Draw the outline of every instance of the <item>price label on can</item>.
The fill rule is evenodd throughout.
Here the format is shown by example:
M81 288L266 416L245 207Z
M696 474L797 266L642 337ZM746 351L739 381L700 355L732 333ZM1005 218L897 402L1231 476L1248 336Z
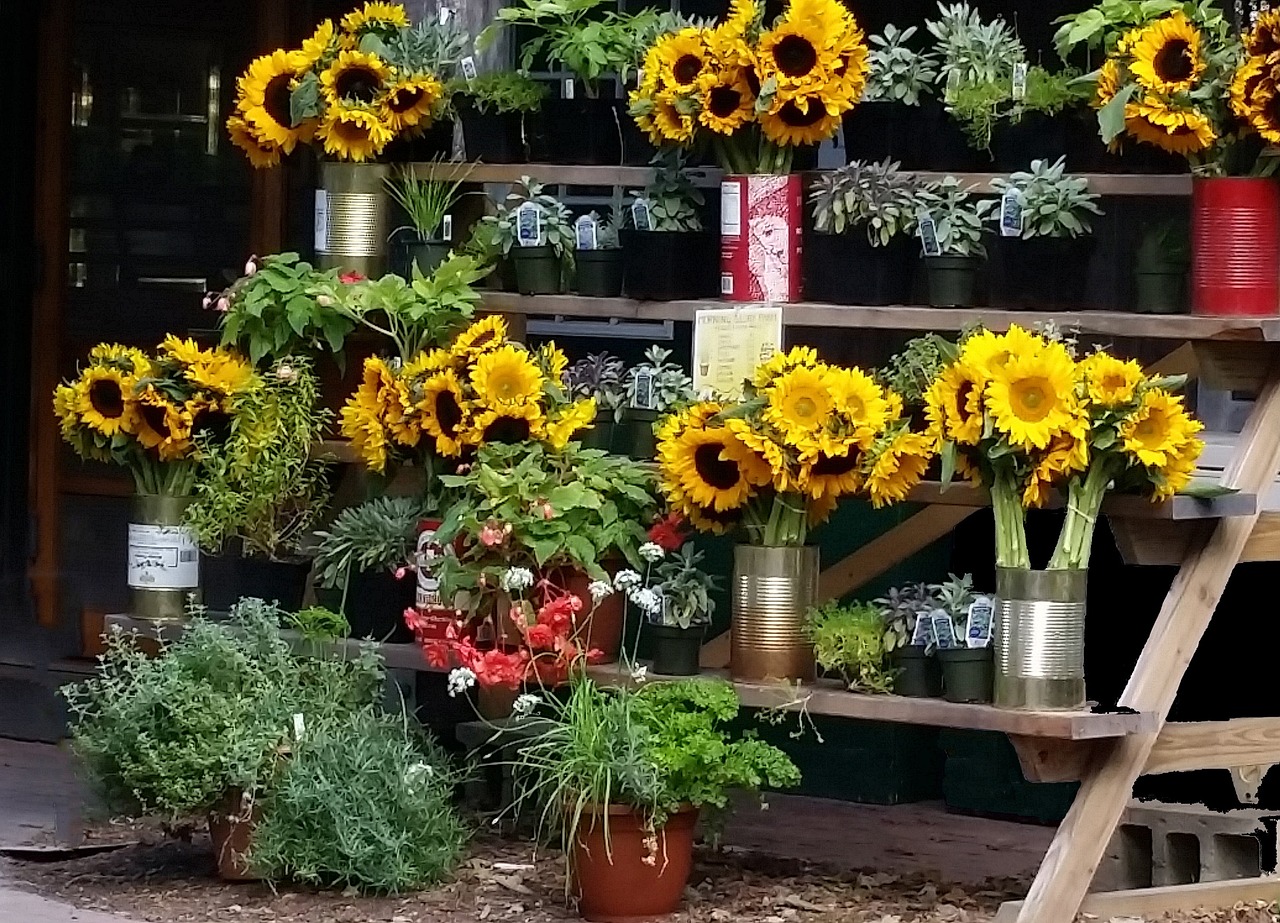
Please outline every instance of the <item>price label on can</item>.
M193 590L199 587L199 552L194 533L186 527L154 525L130 524L128 530L127 580L129 588L161 590Z

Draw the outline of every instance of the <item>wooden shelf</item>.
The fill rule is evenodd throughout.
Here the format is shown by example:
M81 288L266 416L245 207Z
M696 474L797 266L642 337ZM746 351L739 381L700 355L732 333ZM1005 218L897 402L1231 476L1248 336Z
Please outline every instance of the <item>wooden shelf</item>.
M1104 502L1103 513L1113 518L1179 521L1214 519L1253 515L1258 509L1257 498L1252 494L1236 493L1208 499L1179 495L1166 502L1157 504L1136 496L1111 496ZM910 494L908 501L946 506L983 507L990 505L989 491L966 482L953 483L944 489L939 482L926 482L917 486ZM1061 499L1057 497L1051 507L1062 507Z
M1091 335L1172 340L1280 341L1280 317L1214 317L1186 315L1156 315L1100 311L1068 312L1009 311L985 308L938 308L915 306L845 306L805 302L782 305L785 326L836 329L871 329L909 331L959 331L978 322L998 332L1014 324L1029 327L1051 321L1061 329ZM526 296L505 292L484 292L483 303L487 310L521 315L605 320L692 321L698 310L732 307L732 303L716 300L650 302L621 298L596 298L574 295Z

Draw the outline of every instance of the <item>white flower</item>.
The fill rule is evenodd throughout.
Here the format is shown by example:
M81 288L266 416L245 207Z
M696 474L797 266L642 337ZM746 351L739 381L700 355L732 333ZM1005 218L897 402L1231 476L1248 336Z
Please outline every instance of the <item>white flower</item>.
M534 581L533 575L530 569L522 567L511 567L502 574L500 581L502 589L508 592L520 592L532 586Z
M640 546L638 550L641 557L646 561L650 563L655 563L662 560L665 556L665 551L657 543L651 542L646 542Z
M647 679L647 666L638 664L632 667L630 674L632 681L637 684L643 684Z
M423 762L419 762L405 770L404 783L408 786L413 786L425 776L431 776L435 773L433 767Z
M647 614L654 615L661 613L663 604L661 595L652 589L646 587L632 590L629 595L632 602Z
M460 694L465 694L467 690L473 687L476 682L476 674L468 668L460 667L453 670L448 674L447 684L449 697L455 697Z
M613 594L614 590L613 586L606 581L592 581L589 585L588 589L594 603L598 604L605 598Z
M513 715L516 717L525 717L531 714L541 702L540 696L532 694L522 694L516 698L513 707Z
M613 582L616 589L624 591L639 585L642 581L640 574L633 570L629 569L623 569L616 574Z

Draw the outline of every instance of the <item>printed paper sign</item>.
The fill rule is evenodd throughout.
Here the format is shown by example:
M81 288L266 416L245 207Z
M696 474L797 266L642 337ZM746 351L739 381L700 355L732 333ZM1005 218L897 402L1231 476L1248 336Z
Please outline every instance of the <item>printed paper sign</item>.
M1012 91L1011 96L1014 101L1020 101L1026 98L1028 66L1025 62L1020 62L1014 65L1012 75Z
M314 247L317 252L328 252L328 239L329 207L327 193L324 189L316 189L315 194L314 231Z
M193 590L199 587L199 552L193 531L185 527L130 524L128 531L127 579L129 588L163 590Z
M571 100L575 98L576 87L575 78L565 78L563 86L563 98Z
M700 396L725 400L741 400L744 395L743 384L752 377L757 367L782 349L783 310L776 306L698 310L695 316L693 381L695 389Z
M911 640L911 646L918 647L930 648L936 645L936 639L931 618L922 613L917 616Z
M442 223L442 239L447 242L452 240L453 223L451 214L447 214L443 216Z

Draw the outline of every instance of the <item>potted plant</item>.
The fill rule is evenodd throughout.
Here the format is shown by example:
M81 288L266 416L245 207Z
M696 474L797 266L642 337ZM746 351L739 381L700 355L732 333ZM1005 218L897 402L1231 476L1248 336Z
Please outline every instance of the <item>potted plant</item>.
M920 194L925 185L912 175L900 172L899 164L886 160L878 164L855 161L842 168L820 174L810 191L815 232L808 237L805 256L805 295L808 300L853 305L908 304L912 290L912 275L918 244L915 240L916 218L922 204Z
M625 377L627 404L626 417L629 435L625 445L625 453L638 460L653 460L656 450L655 428L659 419L695 399L692 380L682 367L670 361L671 351L653 344L645 352L645 361L629 369Z
M513 261L518 292L525 295L558 294L562 289L564 272L572 269L575 239L572 217L566 206L545 191L544 186L528 177L522 177L521 182L513 187L490 221L494 230L494 243L501 254ZM525 216L522 228L521 215Z
M1190 262L1190 243L1185 223L1169 221L1152 225L1144 230L1137 247L1135 263L1135 293L1134 310L1143 313L1169 314L1184 313L1187 309L1187 279Z
M203 605L222 613L244 596L272 600L287 612L301 609L312 562L303 553L303 546L327 507L330 495L326 465L315 457L315 447L325 436L332 414L319 405L319 387L306 357L285 357L261 375L262 386L243 393L233 401L234 422L228 434L203 433L195 437L201 453L202 474L196 483L194 499L184 513L184 524L193 531L203 554Z
M390 239L394 241L398 233L409 232L401 238L392 270L406 279L414 277L414 267L422 276L431 276L444 261L452 248L452 225L450 212L460 197L460 189L474 170L473 166L457 165L447 169L441 160L430 161L432 179L421 179L412 165L403 165L385 183L391 198L402 210L408 222L392 232Z
M901 696L929 698L942 696L942 674L931 632L917 627L922 617L926 619L934 607L932 590L926 583L918 583L898 588L890 588L886 595L873 601L883 622L883 645L894 671L893 692Z
M907 170L925 169L932 140L924 131L923 104L928 100L938 76L937 52L916 50L909 45L919 30L914 25L901 30L891 23L886 24L882 33L869 36L869 70L861 104L843 118L843 136L847 161L878 161L885 158L897 161Z
M993 613L990 599L978 596L972 588L972 576L957 577L951 574L947 582L930 587L935 608L928 615L942 613L953 628L947 637L939 637L935 629L937 656L942 669L943 695L948 701L960 703L989 703L992 698L994 668L990 626ZM979 626L977 632L970 631L976 604L985 606L985 627Z
M617 298L622 292L624 273L619 231L623 218L621 198L619 194L607 220L602 220L594 210L575 221L577 250L575 254L576 274L576 287L579 294L590 297Z
M539 111L548 93L547 86L517 71L501 71L481 75L456 85L455 106L461 121L466 158L473 162L500 163L522 163L528 160L525 136L529 116Z
M344 615L350 627L350 637L402 643L414 640L403 618L404 611L414 605L416 585L413 575L420 523L430 514L430 506L420 499L408 497L380 497L341 511L327 530L316 532L319 540L315 561L319 587L337 592L329 607Z
M620 449L623 441L618 434L627 432L621 428L629 401L624 378L627 372L624 361L606 352L589 355L570 366L566 374L566 381L572 397L579 400L594 400L597 410L595 419L590 429L581 434L580 441L585 448L599 449L610 452Z
M562 838L570 894L578 898L578 910L586 920L643 919L674 913L682 901L691 866L694 830L699 814L726 811L731 791L790 787L799 783L799 771L784 753L750 735L730 731L741 707L734 689L726 682L698 680L643 684L635 689L605 690L579 674L562 705L553 699L537 710L538 729L514 758L517 777L527 780L512 811L533 803Z
M705 555L688 543L671 553L656 542L651 541L641 546L640 551L647 564L644 582L634 584L619 579L628 598L640 611L643 622L642 630L652 638L652 671L661 676L692 676L700 673L700 653L714 613L715 603L711 595L718 591L719 580L699 568Z
M681 170L679 158L671 156L657 167L653 181L640 198L641 205L632 207L632 215L641 214L641 227L634 220L620 230L624 267L624 290L629 297L642 300L673 300L712 297L719 291L716 257L717 238L705 230L701 213L706 199Z
M893 671L889 668L888 653L885 647L884 624L880 609L873 604L857 604L844 606L837 602L830 602L809 611L807 630L817 664L824 672L838 676L848 691L863 693L888 693L894 691Z
M991 213L999 231L996 244L996 264L991 287L991 302L994 307L1048 310L1078 310L1084 305L1089 259L1094 249L1091 217L1102 214L1096 194L1089 193L1087 179L1065 173L1065 158L1051 163L1040 159L1032 162L1030 170L1012 173L1008 180L997 178L992 181L992 189L1001 195L1001 208Z
M801 347L775 356L758 368L741 404L698 403L676 412L658 424L658 457L662 486L671 508L701 531L743 533L748 543L737 545L731 597L734 601L731 669L735 677L750 681L770 678L813 679L813 651L806 638L806 616L817 600L818 549L807 544L809 529L824 522L844 496L860 494L877 506L905 499L933 458L933 440L909 429L900 397L887 392L862 370L822 364L812 350ZM825 443L813 450L820 433ZM832 443L830 433L844 434Z
M949 176L921 191L922 215L928 214L929 223L921 222L918 230L922 239L922 258L926 272L929 304L936 307L972 306L977 304L977 286L978 274L988 254L983 240L986 219L997 206L994 200L975 197L971 188L966 188L954 177Z

